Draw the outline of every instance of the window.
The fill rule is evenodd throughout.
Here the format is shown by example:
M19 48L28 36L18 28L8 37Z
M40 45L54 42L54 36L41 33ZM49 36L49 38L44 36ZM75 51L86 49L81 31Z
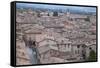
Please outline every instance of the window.
M89 47L90 50L93 48Z
M70 44L68 44L68 49L70 46Z
M77 45L77 48L80 48L80 45Z
M77 50L75 50L75 54L77 54Z
M22 56L25 56L25 53L23 51Z
M78 55L80 51L78 49Z

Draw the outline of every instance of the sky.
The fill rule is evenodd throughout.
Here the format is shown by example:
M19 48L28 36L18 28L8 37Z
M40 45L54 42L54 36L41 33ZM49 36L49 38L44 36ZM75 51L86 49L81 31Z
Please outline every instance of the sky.
M54 5L42 4L38 4L26 3L16 3L16 6L25 7L31 7L35 8L33 7L38 8L43 8L56 9L66 9L64 10L68 9L81 10L85 11L96 12L96 7L89 7L77 6L70 6L58 5Z

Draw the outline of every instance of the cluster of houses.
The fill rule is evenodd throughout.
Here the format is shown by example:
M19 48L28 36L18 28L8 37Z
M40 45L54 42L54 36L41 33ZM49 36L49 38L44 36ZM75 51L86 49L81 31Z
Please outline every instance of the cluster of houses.
M26 43L23 39L23 36L26 36L26 38L28 41L31 37L31 40L35 42L37 44L33 44L33 46L36 45L36 49L38 50L38 54L39 54L37 59L39 59L39 63L35 63L38 64L55 63L73 62L75 62L86 61L89 56L91 49L95 51L96 53L96 16L94 15L89 15L73 14L69 13L71 12L63 13L58 13L58 16L53 16L53 12L44 11L46 12L41 11L37 12L30 9L29 10L21 12L17 11L16 18L16 26L17 24L16 31L17 36L16 39L16 48L17 56L16 54L17 60L17 65L32 64L34 64L29 60L32 60L29 55L27 49L25 42ZM89 20L85 20L88 18L89 18ZM33 53L32 56L34 55Z

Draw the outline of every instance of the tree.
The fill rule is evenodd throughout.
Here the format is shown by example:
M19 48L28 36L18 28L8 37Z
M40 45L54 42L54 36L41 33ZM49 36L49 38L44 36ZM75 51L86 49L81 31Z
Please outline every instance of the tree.
M94 50L91 50L89 54L88 61L96 61L96 54Z
M89 15L86 19L85 17L85 21L90 21Z
M49 17L49 12L48 15Z
M41 17L40 13L38 11L37 17Z
M58 12L54 12L53 15L54 16L58 16Z

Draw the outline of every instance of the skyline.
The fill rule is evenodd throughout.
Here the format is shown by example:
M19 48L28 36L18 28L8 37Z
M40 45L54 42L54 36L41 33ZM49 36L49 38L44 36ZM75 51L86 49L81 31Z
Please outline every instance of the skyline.
M69 10L67 9L80 11L89 12L96 12L96 7L90 7L76 6L72 6L60 5L56 5L42 4L37 4L23 3L16 3L16 6L21 8L25 7L34 8L38 8L49 9L53 9L51 10L55 9L53 10L58 9Z

